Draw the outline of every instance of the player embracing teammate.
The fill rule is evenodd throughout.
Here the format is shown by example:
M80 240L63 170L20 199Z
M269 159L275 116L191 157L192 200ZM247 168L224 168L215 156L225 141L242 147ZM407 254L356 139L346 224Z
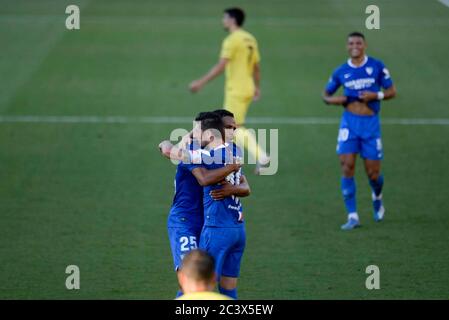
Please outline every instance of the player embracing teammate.
M186 253L196 248L199 238L199 248L208 252L215 259L215 271L220 292L232 298L237 299L237 281L239 274L241 261L246 242L245 226L243 216L243 210L240 198L250 195L250 188L242 171L240 161L241 151L233 142L236 125L232 112L224 110L217 110L213 112L202 112L196 118L196 124L191 134L182 139L181 143L174 147L169 141L162 141L159 147L164 156L181 161L178 165L175 181L175 195L168 219L168 231L175 267L178 270ZM179 291L178 296L183 294Z

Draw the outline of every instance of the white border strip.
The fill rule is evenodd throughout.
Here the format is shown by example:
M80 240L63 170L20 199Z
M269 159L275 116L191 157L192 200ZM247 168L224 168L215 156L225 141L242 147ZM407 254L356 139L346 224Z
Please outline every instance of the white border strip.
M0 123L50 123L61 124L65 123L78 124L86 124L90 123L95 124L180 124L191 123L193 119L190 117L160 117L144 116L140 117L120 116L41 116L33 115L13 116L5 115L0 117ZM341 120L338 118L312 117L254 117L248 119L247 124L262 124L285 125L315 125L338 124ZM449 118L381 118L381 123L387 125L449 125Z

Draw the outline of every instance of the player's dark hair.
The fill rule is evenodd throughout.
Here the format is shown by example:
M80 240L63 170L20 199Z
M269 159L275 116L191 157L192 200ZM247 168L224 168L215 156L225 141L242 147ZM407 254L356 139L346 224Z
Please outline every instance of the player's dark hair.
M212 111L220 116L220 118L222 118L227 116L231 117L234 117L234 114L231 112L227 110L223 109L219 109Z
M200 114L199 112L195 118L195 121L201 121L211 117L215 117L214 116L213 112L200 112Z
M196 119L201 119L195 121L201 121L201 129L203 132L210 129L213 129L220 134L221 134L221 137L224 137L224 126L221 118L217 113L211 112L207 112L203 113L200 113L201 117L197 117Z
M214 271L215 267L215 262L213 257L206 252L198 249L194 249L189 252L183 259L181 270L187 277L193 280L200 282L207 282L212 281L215 275Z
M242 26L245 20L245 14L243 10L239 8L235 7L231 8L229 8L223 11L226 13L231 17L235 19L236 23L238 26Z
M364 40L365 40L365 36L360 32L354 31L356 32L350 32L352 33L348 34L347 38L354 37L359 37L363 39Z

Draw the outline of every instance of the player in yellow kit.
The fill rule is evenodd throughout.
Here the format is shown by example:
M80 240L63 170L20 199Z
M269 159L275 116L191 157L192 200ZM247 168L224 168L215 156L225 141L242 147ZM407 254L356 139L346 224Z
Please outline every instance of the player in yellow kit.
M233 300L227 296L214 292L216 284L215 263L214 258L204 251L197 249L192 250L184 257L182 265L178 273L178 277L179 283L184 293L183 295L177 298L177 300Z
M245 19L245 14L240 8L232 8L224 10L223 24L225 28L230 34L224 39L221 50L219 62L206 74L198 80L194 80L190 85L191 92L198 92L207 83L226 70L225 93L224 108L233 113L237 124L239 128L236 132L236 143L248 149L253 158L257 160L256 173L259 173L260 166L267 165L270 159L262 148L258 145L255 137L253 133L244 127L247 112L250 104L253 100L256 101L260 98L260 56L257 42L253 35L241 28Z

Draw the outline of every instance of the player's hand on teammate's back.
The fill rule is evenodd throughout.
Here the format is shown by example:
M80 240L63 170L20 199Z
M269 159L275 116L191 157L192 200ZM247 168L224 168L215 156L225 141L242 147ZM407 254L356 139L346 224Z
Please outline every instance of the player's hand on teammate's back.
M223 200L223 199L232 195L233 193L233 188L234 186L230 183L226 181L221 181L223 182L219 183L221 186L221 188L217 189L211 191L210 194L213 199L217 201Z
M365 91L363 91L359 93L359 98L365 102L374 101L372 100L377 100L377 92Z
M199 80L195 80L190 83L189 88L192 93L196 93L196 92L200 91L204 84Z

